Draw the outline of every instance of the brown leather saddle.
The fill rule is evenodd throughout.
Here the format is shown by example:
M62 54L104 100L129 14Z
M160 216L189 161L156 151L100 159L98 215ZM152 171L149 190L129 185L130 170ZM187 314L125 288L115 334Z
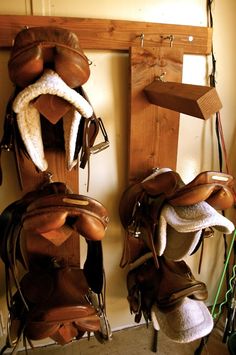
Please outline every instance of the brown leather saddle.
M99 202L87 196L72 194L63 183L50 183L43 186L38 190L28 193L21 199L8 206L0 216L0 224L2 235L0 242L0 255L5 265L7 297L10 323L6 346L16 348L22 336L29 341L50 337L61 345L82 337L85 332L93 332L100 342L110 339L111 333L103 302L104 273L101 241L105 235L108 222L108 215L104 206ZM85 238L87 245L87 257L83 267L80 267L80 234Z
M21 172L20 156L30 158L30 155L25 146L18 126L16 122L16 114L13 110L12 105L15 99L21 90L34 83L40 78L47 68L56 72L68 87L72 88L90 104L89 99L82 86L90 77L89 61L80 46L78 38L76 34L63 28L51 27L35 27L23 29L16 35L8 63L9 75L16 88L7 105L4 123L4 132L2 137L0 150L12 150L15 152L16 162L20 178ZM65 129L62 120L68 113L72 106L66 99L59 96L46 93L34 98L31 102L40 114L40 120L44 150L58 152L65 151ZM84 168L89 161L90 155L97 153L109 147L109 139L101 118L96 116L94 111L90 117L82 117L79 124L77 136L73 142L74 147L74 161L78 160L80 168ZM101 142L95 143L96 138L100 132L103 138ZM1 171L0 173L0 183L2 180ZM72 131L68 130L67 134Z
M201 173L189 183L185 185L178 173L169 169L162 172L160 168L160 173L156 172L145 179L129 186L123 193L120 200L119 209L120 220L125 230L123 253L120 264L123 267L133 262L142 255L151 250L158 268L158 262L155 253L155 246L158 241L158 231L157 233L158 220L161 209L166 202L174 206L188 206L196 204L204 200L216 209L225 209L232 206L235 198L233 189L234 179L231 175L214 171L206 171Z
M45 68L50 68L56 71L67 85L73 88L83 85L88 79L90 75L89 62L80 45L79 40L76 34L64 28L50 26L50 27L45 26L43 27L36 27L26 28L20 31L16 36L13 45L8 65L9 74L11 81L21 88L24 88L39 78L42 74Z
M135 313L135 320L138 324L143 316L147 323L152 319L151 314L152 306L156 305L162 313L180 306L186 297L202 301L207 299L208 295L206 285L202 282L195 279L189 267L183 260L175 261L163 256L157 256L156 251L159 242L158 233L158 227L160 212L165 203L175 206L190 206L205 201L215 208L225 209L231 207L234 202L233 177L227 174L213 171L202 172L193 181L185 185L178 173L169 169L159 169L145 179L131 185L122 194L119 207L120 220L125 230L123 250L120 264L121 268L129 265L130 269L127 275L128 300L131 313Z
M43 73L46 68L53 69L69 87L74 88L79 87L85 83L89 78L90 74L89 61L82 49L79 43L79 39L75 33L66 29L50 26L38 27L26 28L22 30L16 35L8 64L9 77L14 84L20 88L24 88L37 80ZM47 94L43 94L38 97L34 103L43 116L48 118L54 124L69 110L70 106L65 100L55 95Z
M135 313L135 321L139 323L143 314L147 323L151 318L151 311L153 304L157 305L162 312L169 311L179 306L183 301L185 297L189 297L193 299L202 301L207 299L208 295L207 287L203 282L196 280L187 264L183 261L173 261L162 256L158 258L159 262L159 269L157 269L152 258L149 259L137 267L128 272L127 277L127 281L128 299L131 313Z
M126 232L125 235L123 250L123 254L121 259L120 266L123 267L132 262L148 251L152 251L157 266L158 268L158 263L155 251L155 241L153 237L155 233L159 211L160 211L166 198L166 194L171 194L179 187L180 181L179 175L173 171L169 171L158 175L154 175L149 179L135 183L128 187L123 193L120 200L119 209L120 220Z
M199 174L191 181L187 184L178 189L172 196L168 197L168 201L171 205L176 206L187 206L203 201L205 201L213 207L219 210L223 210L232 207L235 198L233 189L234 183L234 178L230 175L222 172L210 171L204 171Z

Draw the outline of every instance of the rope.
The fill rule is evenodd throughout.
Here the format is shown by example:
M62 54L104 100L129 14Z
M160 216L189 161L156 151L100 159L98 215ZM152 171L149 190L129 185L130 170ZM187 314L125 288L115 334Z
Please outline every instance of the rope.
M233 235L229 249L227 257L225 263L220 280L215 298L213 306L211 312L213 319L216 319L219 315L221 313L221 309L222 307L220 304L220 309L218 313L215 313L215 309L218 301L219 296L222 286L226 272L229 262L231 254L233 248L236 235L236 230L235 228ZM225 302L222 302L222 306L223 304ZM235 266L236 268L236 265L234 265Z

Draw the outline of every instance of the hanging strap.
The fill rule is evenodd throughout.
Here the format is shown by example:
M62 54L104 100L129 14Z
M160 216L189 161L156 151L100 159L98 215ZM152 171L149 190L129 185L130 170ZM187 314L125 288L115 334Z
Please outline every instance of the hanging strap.
M218 147L218 151L220 170L221 172L223 169L223 157L225 163L226 171L229 175L231 171L229 164L222 126L220 112L217 112L216 115L215 125ZM211 314L214 315L214 311L219 294L220 290L222 286L223 279L223 275L226 275L226 281L228 284L229 275L227 253L227 247L226 236L227 235L223 234L224 240L224 267L222 275L215 300ZM210 84L212 87L216 87L216 82L215 78L216 74L216 59L214 54L213 43L212 45L211 51L212 65L212 70L210 76ZM213 27L212 4L215 0L207 0L207 4L208 24L212 29ZM196 350L195 349L194 355L200 355L203 349L206 345L209 337L209 335L202 338L200 344ZM236 202L236 195L234 187L232 188L235 204ZM235 237L235 231L234 233L233 240ZM222 211L223 216L225 211Z

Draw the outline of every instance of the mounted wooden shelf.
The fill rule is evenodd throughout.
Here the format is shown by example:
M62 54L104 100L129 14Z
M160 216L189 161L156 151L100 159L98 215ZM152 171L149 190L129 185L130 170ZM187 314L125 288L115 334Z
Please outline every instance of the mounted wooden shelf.
M172 110L182 113L203 119L207 119L222 108L222 105L215 88L206 86L195 85L172 82L164 82L160 80L154 80L151 84L145 87L144 91L150 103Z
M88 49L123 50L128 51L131 46L136 46L141 43L140 38L143 33L144 37L144 43L145 47L150 46L170 46L169 35L173 36L173 46L181 47L185 53L206 55L211 53L212 29L208 27L189 26L185 25L162 24L150 22L129 21L123 20L94 19L67 17L39 16L11 15L0 15L0 47L11 47L16 34L24 27L47 26L54 26L63 27L76 33L83 49Z

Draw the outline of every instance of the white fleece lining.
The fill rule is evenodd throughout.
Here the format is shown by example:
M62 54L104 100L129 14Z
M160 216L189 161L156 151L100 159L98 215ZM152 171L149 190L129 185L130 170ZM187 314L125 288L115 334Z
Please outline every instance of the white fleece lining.
M23 90L17 95L13 103L13 109L17 116L17 122L21 136L30 157L39 170L43 171L47 170L48 166L46 159L45 161L40 120L40 115L38 111L30 102L42 94L51 94L61 97L69 102L73 107L66 114L63 118L63 123L65 146L67 166L68 170L70 170L75 166L77 162L74 158L75 146L81 117L90 118L93 113L93 109L89 103L84 97L68 86L64 82L57 73L49 69L46 69L40 79Z
M167 203L163 207L160 214L159 222L158 241L156 247L157 254L162 255L163 254L168 257L175 260L181 260L183 257L191 254L198 242L200 238L202 230L206 228L211 227L223 233L228 234L232 233L234 229L234 224L229 220L204 201L191 206L179 207L174 207Z
M190 299L191 298L186 297L181 305L173 310L165 312L161 312L155 304L152 308L152 317L155 329L159 328L172 340L179 343L187 343L201 338L207 335L212 331L214 323L211 315L209 311L204 302Z

